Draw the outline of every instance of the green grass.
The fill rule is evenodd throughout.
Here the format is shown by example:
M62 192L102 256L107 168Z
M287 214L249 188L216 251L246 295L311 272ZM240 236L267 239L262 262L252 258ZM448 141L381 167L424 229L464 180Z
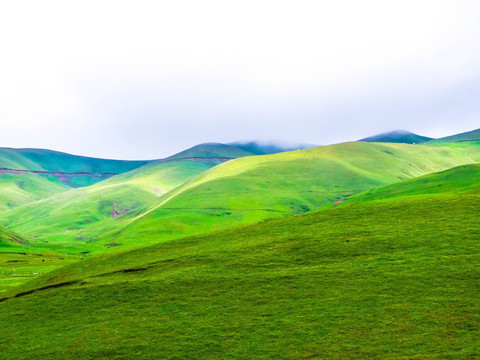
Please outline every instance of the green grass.
M0 211L3 211L44 198L69 190L69 187L51 175L47 177L34 174L23 174L19 175L9 174L0 175Z
M78 261L83 258L84 254L76 255L65 253L56 253L47 248L32 247L29 240L23 236L4 227L0 227L0 298L13 287L24 283L34 278L71 263Z
M11 290L11 289L37 277L48 273L54 270L80 260L81 256L48 252L27 252L29 248L19 248L14 251L13 247L6 251L0 246L0 276L0 298Z
M480 196L475 193L407 198L394 201L364 202L205 235L172 241L133 251L98 256L54 271L31 281L9 292L8 299L0 303L0 326L8 331L0 332L0 354L7 359L49 358L104 359L299 359L303 358L340 359L472 359L480 357L480 286L480 225L477 214L480 210Z
M26 241L22 236L6 228L0 226L0 251L4 252L9 250L16 251L23 248Z

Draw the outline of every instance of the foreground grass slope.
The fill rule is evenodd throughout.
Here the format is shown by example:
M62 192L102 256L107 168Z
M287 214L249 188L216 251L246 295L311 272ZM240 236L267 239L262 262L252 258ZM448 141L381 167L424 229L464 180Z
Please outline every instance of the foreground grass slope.
M69 187L52 176L46 177L34 174L24 174L20 175L8 174L0 174L0 211L3 211L44 198L69 190Z
M318 208L328 203L380 186L465 164L480 162L480 147L478 143L462 144L455 146L420 146L397 144L360 143L356 142L273 155L241 158L219 165L160 198L154 208L138 217L114 236L115 242L129 247L215 230L237 225L255 223L266 219L302 213Z
M152 205L155 199L200 173L216 165L220 161L192 161L180 160L176 161L151 163L127 173L116 176L92 186L76 189L2 213L0 217L5 225L22 233L31 239L32 246L54 249L61 252L78 252L89 251L97 247L103 250L116 246L109 238L108 233L124 226L134 217L148 210Z
M393 359L467 359L480 357L480 305L479 301L480 255L479 191L464 194L407 198L394 201L364 202L207 235L175 240L133 251L100 256L68 266L36 279L7 294L7 299L0 303L0 325L9 331L0 332L0 352L4 358L27 359L33 358L166 359L268 358L287 359L311 358L342 359L388 358Z

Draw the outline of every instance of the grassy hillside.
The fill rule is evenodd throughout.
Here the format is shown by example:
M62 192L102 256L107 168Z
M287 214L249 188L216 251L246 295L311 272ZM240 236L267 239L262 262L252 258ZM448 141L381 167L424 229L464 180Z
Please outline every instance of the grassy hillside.
M52 176L46 177L34 174L24 174L20 175L6 174L0 174L0 211L4 211L28 203L57 194L69 190L69 187Z
M72 190L44 200L35 202L7 212L0 214L2 220L8 227L13 228L32 238L32 244L36 246L46 248L50 247L59 251L80 252L98 248L105 250L115 246L109 235L111 231L116 231L124 226L136 216L141 214L149 209L155 199L200 173L219 163L219 161L173 161L152 163L124 174L119 175L89 187Z
M256 223L267 219L298 214L317 209L326 204L380 186L465 164L478 162L480 158L480 147L473 143L464 143L453 146L418 146L399 144L379 144L354 142L307 150L264 156L246 157L226 162L206 171L215 164L211 162L182 161L154 163L87 188L71 191L0 214L0 223L31 238L34 246L48 247L71 252L118 250L124 248L134 248L195 234L199 234L234 226Z
M409 197L418 197L442 195L452 195L466 193L480 193L480 164L470 164L431 174L403 181L393 184L376 188L364 193L352 196L345 202L341 206L355 202L401 199Z
M341 144L319 148L273 155L242 158L219 165L160 198L154 208L134 220L114 237L114 241L125 246L136 246L140 243L151 243L243 224L255 223L266 219L302 213L318 208L326 204L379 186L461 165L480 161L480 146L472 144L450 147L362 143Z
M363 203L270 221L263 224L159 244L155 246L108 256L101 256L60 269L36 279L9 293L7 299L0 303L0 325L9 331L0 332L0 352L5 358L26 359L36 358L117 359L179 359L237 359L241 358L272 359L322 358L327 359L471 359L479 357L480 337L480 309L478 280L480 276L480 224L476 215L480 210L480 198L477 194L406 199L392 202Z
M109 177L113 174L118 174L126 172L146 164L150 161L129 161L100 159L73 155L49 150L39 149L22 149L0 148L0 168L19 170L40 171L45 171L53 173L61 173L78 174L74 176L57 175L58 178L67 184L72 187L78 187L87 186L96 183Z
M38 164L22 155L18 149L4 148L0 148L0 168L12 169L21 170L25 170L40 171L45 170Z
M134 161L116 160L102 159L73 155L55 151L39 149L17 149L18 153L50 172L61 172L72 173L85 172L97 174L104 173L122 173L146 164L149 161Z
M167 158L168 160L200 157L215 158L235 158L254 155L253 153L230 145L218 143L207 143L203 144L200 144L171 156Z
M358 140L365 142L380 142L395 143L416 144L423 143L432 140L432 138L419 135L413 133L408 131L402 130L395 130L397 131L388 132Z
M448 143L452 142L471 141L480 141L480 129L476 129L478 130L475 130L446 137L433 140L429 143L435 144L436 143Z
M23 237L16 233L5 228L0 226L0 251L5 251L6 248L10 248L19 249L23 248L25 245L26 241Z

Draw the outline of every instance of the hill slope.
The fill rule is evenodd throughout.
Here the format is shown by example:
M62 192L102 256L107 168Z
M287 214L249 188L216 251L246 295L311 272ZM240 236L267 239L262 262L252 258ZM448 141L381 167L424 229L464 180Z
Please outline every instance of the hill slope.
M134 217L148 210L152 205L155 199L200 173L220 163L220 161L197 161L177 160L179 161L159 162L151 163L124 174L116 176L92 186L71 190L67 192L11 210L0 215L7 226L18 230L23 229L25 236L34 237L32 243L37 246L55 249L59 251L87 251L97 246L104 249L107 242L109 247L114 246L111 239L108 235L110 231L123 227Z
M10 293L9 298L0 303L0 326L9 330L0 333L0 349L3 357L19 359L42 358L58 359L163 358L265 358L287 359L310 358L445 358L458 359L477 358L480 345L480 311L478 279L480 275L480 224L476 215L480 210L480 196L463 194L401 201L356 204L204 236L172 241L143 249L95 258L63 268L33 281Z
M7 229L4 227L0 226L0 251L6 250L4 249L7 248L19 248L23 247L26 243L26 241L23 237L16 233Z
M190 235L302 213L316 209L328 203L380 186L465 164L478 162L480 158L480 146L464 143L453 146L416 146L400 144L378 144L353 142L313 149L265 156L244 157L221 164L207 171L215 163L194 161L158 162L108 180L91 187L72 191L0 214L0 223L31 238L34 245L74 251L103 251L112 248L133 248Z
M399 144L376 144L353 142L307 150L264 156L241 158L215 167L160 198L152 209L137 218L114 236L115 242L127 246L142 243L155 242L220 229L231 226L258 222L267 219L301 213L315 209L330 202L348 197L375 187L465 164L480 162L480 146L465 145L456 147L418 146Z
M427 137L415 134L411 132L403 130L394 130L396 131L387 132L383 133L373 136L358 140L364 142L379 142L396 143L417 144L432 140L432 138Z
M404 199L410 197L446 195L451 195L467 193L480 193L480 164L471 164L457 167L443 171L403 181L389 185L375 188L367 192L352 196L346 201L341 206L355 202Z
M471 131L441 138L430 141L429 143L434 144L457 142L468 141L480 141L480 129L479 129Z
M69 190L69 187L52 176L45 177L35 174L23 174L19 175L9 174L2 174L0 169L0 212L9 209L47 197Z
M73 187L87 186L107 178L113 175L132 170L149 162L150 161L131 161L100 159L74 155L55 151L40 149L22 149L0 148L0 168L14 170L24 170L41 174L55 176L60 180Z

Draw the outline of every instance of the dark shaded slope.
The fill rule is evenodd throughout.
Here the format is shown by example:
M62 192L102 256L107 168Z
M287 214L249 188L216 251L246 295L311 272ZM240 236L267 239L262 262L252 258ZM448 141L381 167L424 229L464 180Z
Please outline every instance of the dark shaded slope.
M439 143L437 144L454 142L473 141L480 141L480 129L454 135L441 138L430 141L429 143L432 144Z
M255 155L253 153L237 148L237 147L219 143L203 143L205 144L200 144L188 149L166 158L165 160L192 159L198 158L202 160L205 158L210 158L214 159L225 160L247 156Z
M274 142L252 141L247 141L243 142L239 141L228 144L236 147L255 154L260 155L272 154L290 151L297 150L301 150L319 147L319 145L307 144L284 143L280 142Z
M396 131L387 132L373 136L358 140L364 142L379 142L396 143L417 144L432 140L432 138L427 137L415 134L411 132L403 130L394 130Z
M4 171L9 170L13 171L18 170L25 170L29 172L44 175L52 175L63 182L72 187L87 186L117 174L129 171L145 164L150 161L131 161L102 159L73 155L55 151L40 149L22 149L0 148L0 168Z

